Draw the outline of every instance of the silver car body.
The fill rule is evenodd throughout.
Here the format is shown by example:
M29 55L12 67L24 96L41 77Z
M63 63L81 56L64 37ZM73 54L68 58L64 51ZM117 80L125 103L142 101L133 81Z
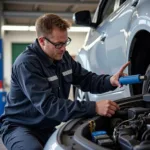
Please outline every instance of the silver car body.
M118 71L122 65L126 63L127 61L131 60L131 67L126 69L125 72L128 74L143 74L150 63L150 59L145 55L149 54L148 50L144 51L141 47L149 48L150 42L150 0L125 0L121 5L121 0L107 0L112 4L114 1L113 11L100 23L96 29L91 28L87 35L85 42L83 46L80 50L78 56L77 54L76 60L81 63L82 66L88 70L94 72L98 74L108 74L112 75ZM114 100L126 97L133 95L134 87L128 85L121 88L118 88L114 91L107 92L102 94L95 94L87 93L90 100L96 101L102 99L109 99ZM63 148L59 146L57 140L58 132L59 128L50 138L45 146L44 150L62 150ZM101 5L103 0L100 0L98 7L93 18L93 22L95 22L97 18L99 5ZM144 45L143 44L145 40L149 40L149 45L147 41ZM135 53L139 46L139 53ZM147 43L147 47L145 46ZM141 57L141 61L139 58ZM138 41L138 43L135 42Z
M102 21L96 29L91 28L89 33L87 35L85 43L77 55L76 60L81 63L83 67L90 71L94 72L98 74L108 74L112 75L118 71L123 64L130 60L132 64L137 63L131 60L131 51L135 37L142 31L150 33L150 0L127 0L122 4L120 6L120 0L113 0L109 3L115 2L114 7L114 11L107 18ZM96 101L102 99L110 99L114 100L119 98L128 97L135 94L131 93L132 87L129 88L129 85L121 87L123 88L118 88L114 91L112 91L100 94L95 94L87 93L90 100ZM133 67L125 70L126 74L134 74L136 73L141 74L145 73L147 69L140 71L133 72ZM136 1L138 2L136 7L133 6ZM149 63L143 65L146 69ZM94 17L97 18L98 13L97 15L98 9ZM141 64L144 60L141 56ZM145 53L144 50L140 53Z
M57 141L57 137L58 131L60 129L57 129L49 139L46 144L44 148L44 150L63 150L59 145Z

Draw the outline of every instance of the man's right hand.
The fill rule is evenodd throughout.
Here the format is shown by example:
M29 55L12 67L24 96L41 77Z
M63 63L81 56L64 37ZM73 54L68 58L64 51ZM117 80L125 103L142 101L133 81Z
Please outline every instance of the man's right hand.
M114 102L110 100L103 100L96 102L96 113L102 116L106 116L110 117L115 114L115 111L120 109L118 105Z

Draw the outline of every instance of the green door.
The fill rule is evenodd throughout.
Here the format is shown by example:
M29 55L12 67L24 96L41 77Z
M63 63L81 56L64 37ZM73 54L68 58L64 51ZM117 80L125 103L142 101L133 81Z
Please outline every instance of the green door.
M27 46L31 43L12 43L12 64L13 64L18 55L25 50L26 46Z

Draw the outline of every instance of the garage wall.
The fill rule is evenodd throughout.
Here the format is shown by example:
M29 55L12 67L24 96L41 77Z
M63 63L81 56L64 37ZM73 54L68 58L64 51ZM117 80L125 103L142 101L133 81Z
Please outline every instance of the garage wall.
M16 31L12 31L10 32L6 32L4 36L3 46L4 50L4 82L6 86L6 88L9 88L10 82L11 72L12 64L11 60L12 61L12 43L31 43L35 41L36 36L35 32L26 32L22 31L14 32ZM87 33L79 33L71 32L70 31L69 36L72 40L72 42L68 45L67 49L72 56L76 55L78 51L81 47L83 45L86 34Z

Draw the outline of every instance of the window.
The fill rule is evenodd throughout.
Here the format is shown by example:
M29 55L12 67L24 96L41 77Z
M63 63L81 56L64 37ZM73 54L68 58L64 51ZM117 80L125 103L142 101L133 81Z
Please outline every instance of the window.
M99 8L98 6L93 17L92 22L94 23L98 22L97 21L98 16Z
M114 10L114 8L116 0L108 0L102 13L102 20L105 20Z
M121 5L127 0L120 0L120 5Z

